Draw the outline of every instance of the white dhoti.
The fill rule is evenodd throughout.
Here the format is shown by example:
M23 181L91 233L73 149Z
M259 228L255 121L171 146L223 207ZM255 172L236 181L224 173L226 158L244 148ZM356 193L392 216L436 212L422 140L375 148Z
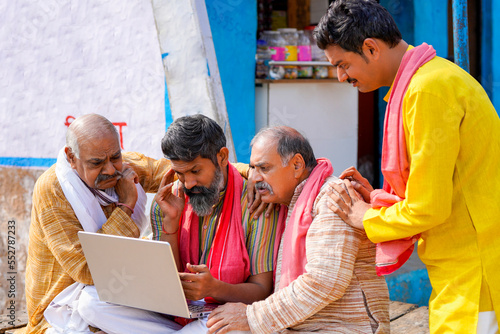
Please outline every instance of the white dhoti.
M208 318L209 317L205 317L197 320L190 323L185 326L180 330L176 333L185 334L205 334L209 331L206 325ZM249 334L252 332L248 331L232 331L229 333L234 334Z
M498 334L499 330L497 318L495 312L496 311L489 311L487 312L479 312L477 330L477 334Z
M113 304L106 302L100 301L94 286L86 286L82 291L79 300L78 307L78 311L81 317L89 324L104 331L109 334L142 334L146 333L151 334L159 334L174 333L182 327L165 315L149 311Z
M158 313L109 303L100 301L94 286L86 286L82 291L79 299L78 308L81 317L89 324L94 327L99 328L109 334L123 334L146 333L150 334L161 333L200 334L206 334L208 330L206 325L208 318L202 318L192 322L183 327L169 318L168 316ZM232 331L231 334L248 334L251 332L243 331Z

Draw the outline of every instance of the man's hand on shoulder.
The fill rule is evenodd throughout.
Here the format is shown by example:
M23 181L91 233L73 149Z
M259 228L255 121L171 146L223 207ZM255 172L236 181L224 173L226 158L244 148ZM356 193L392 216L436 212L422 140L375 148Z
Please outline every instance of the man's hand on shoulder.
M338 184L334 182L330 182L329 185L331 189L329 193L330 200L328 202L328 207L346 223L351 226L358 229L364 230L363 221L364 215L371 206L363 200L362 195L358 194L349 180L343 180L343 184Z
M342 172L342 174L338 177L341 179L345 179L349 180L354 188L363 198L366 203L370 203L370 195L373 190L373 188L367 179L363 177L355 167L351 166Z
M247 305L240 303L225 303L227 304L218 307L210 314L207 322L207 326L209 330L208 333L213 333L222 334L237 330L242 331L250 331L250 328L246 314Z
M217 288L217 284L218 280L213 277L206 265L195 265L187 264L187 269L192 273L179 273L180 278L184 291L186 298L190 300L199 300L206 297L214 297Z
M269 218L271 213L275 207L275 203L266 203L262 202L260 194L257 191L256 193L255 184L250 176L247 182L247 200L250 214L253 219L256 219L265 212L265 218ZM250 175L252 171L250 167L248 174Z

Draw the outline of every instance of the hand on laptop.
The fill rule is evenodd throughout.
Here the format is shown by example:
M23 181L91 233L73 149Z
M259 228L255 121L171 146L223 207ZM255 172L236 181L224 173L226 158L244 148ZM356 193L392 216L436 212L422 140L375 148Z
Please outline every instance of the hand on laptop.
M247 305L240 303L225 303L227 304L218 307L210 314L207 322L207 326L209 330L208 333L213 333L222 334L237 330L242 331L250 331L248 320L246 314L246 309Z
M180 278L184 291L186 298L190 300L199 300L209 296L213 297L217 284L218 280L213 277L206 265L195 265L187 264L187 269L192 273L179 273Z

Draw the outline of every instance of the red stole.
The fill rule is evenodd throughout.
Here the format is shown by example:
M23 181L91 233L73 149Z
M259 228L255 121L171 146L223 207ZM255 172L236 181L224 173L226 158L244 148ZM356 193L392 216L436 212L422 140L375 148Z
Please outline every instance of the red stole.
M425 43L407 51L404 55L394 81L388 103L385 117L381 168L384 179L383 189L376 190L371 193L371 204L373 208L388 207L405 199L405 194L410 168L408 159L402 112L403 100L409 84L416 71L423 65L435 57L436 53L432 47ZM387 275L397 270L406 262L413 252L415 242L419 239L420 235L411 237L377 244L376 261L378 276Z
M299 196L291 214L290 219L284 233L283 244L283 250L280 283L279 289L283 289L287 286L299 276L305 272L305 265L307 264L306 251L306 238L307 232L312 222L312 212L314 203L326 179L333 173L333 169L329 160L324 158L317 159L318 164L313 170L309 176L300 195ZM285 222L283 219L280 225L284 226ZM280 218L284 217L280 211Z
M229 163L226 192L223 202L223 207L215 233L214 239L209 253L207 266L213 277L230 284L236 284L245 282L250 275L250 262L245 242L244 232L242 224L241 196L243 187L243 179L236 169ZM182 271L186 271L186 267L187 263L198 265L199 261L200 242L199 239L199 218L194 212L191 205L186 204L183 215L181 219L181 228L179 236L179 249ZM204 298L211 303L215 301L211 298Z

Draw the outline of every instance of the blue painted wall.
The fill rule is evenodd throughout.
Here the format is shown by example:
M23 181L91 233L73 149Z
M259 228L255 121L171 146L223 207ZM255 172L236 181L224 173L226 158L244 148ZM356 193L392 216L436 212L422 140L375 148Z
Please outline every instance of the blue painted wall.
M469 40L468 21L469 21L468 14L468 7L467 0L454 0L452 3L452 16L453 28L454 62L465 71L470 72Z
M500 56L500 21L499 17L500 13L500 0L489 0L492 1L492 9L491 13L493 13L492 26L492 37L490 41L485 41L485 43L492 43L492 51L490 61L492 65L491 71L492 75L492 101L495 107L498 114L500 115Z
M492 50L493 46L492 31L492 0L482 0L482 9L481 13L482 17L481 28L481 73L482 73L480 82L487 93L492 100L493 88L493 74L492 67L493 65L491 60L493 55Z
M422 268L411 271L401 273L397 272L386 278L387 285L389 290L389 294L390 300L404 302L421 306L428 306L432 289L426 268Z
M419 45L425 42L428 44L433 46L436 51L438 56L445 58L448 56L448 35L447 12L447 1L423 0L414 2L414 13L415 17L414 26L414 44Z
M255 133L255 87L254 83L255 77L254 73L256 46L257 14L257 5L256 0L206 0L206 4L212 32L221 79L236 152L238 161L249 162L250 153L249 144Z
M414 7L414 0L403 0L399 1L389 0L380 0L380 4L387 9L394 19L401 33L404 40L408 43L414 45L414 26L415 22ZM379 134L378 151L378 169L380 170L382 141L383 137L382 132L384 124L384 120L387 103L383 100L389 89L388 87L383 87L378 90L378 130ZM383 176L380 171L379 177L379 183L378 188L382 188L383 184Z
M45 158L36 158L14 157L0 157L0 166L4 166L27 167L49 167L56 163L57 159Z

